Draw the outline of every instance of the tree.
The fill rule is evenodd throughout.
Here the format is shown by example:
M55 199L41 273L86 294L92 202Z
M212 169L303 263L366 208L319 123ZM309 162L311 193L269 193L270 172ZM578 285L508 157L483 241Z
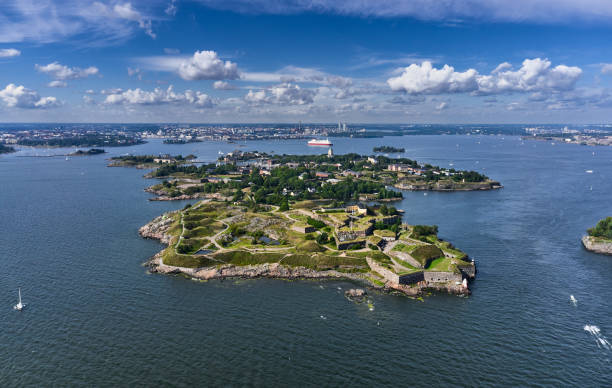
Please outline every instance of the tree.
M318 236L317 237L316 242L322 245L328 242L328 234L324 232L323 232Z
M283 202L281 204L279 208L279 211L288 211L289 209L289 202L287 198L285 198Z

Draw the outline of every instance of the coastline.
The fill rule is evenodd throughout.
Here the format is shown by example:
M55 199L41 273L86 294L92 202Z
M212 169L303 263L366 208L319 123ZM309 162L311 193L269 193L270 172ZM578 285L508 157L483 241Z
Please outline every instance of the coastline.
M589 251L594 253L608 255L612 255L612 240L608 240L598 239L591 236L586 235L582 237L581 241L585 249Z
M489 181L489 182L465 184L461 183L454 183L450 184L446 183L425 183L405 184L399 183L394 185L395 188L408 191L432 191L447 192L470 191L482 191L495 190L503 188L502 184L496 181Z

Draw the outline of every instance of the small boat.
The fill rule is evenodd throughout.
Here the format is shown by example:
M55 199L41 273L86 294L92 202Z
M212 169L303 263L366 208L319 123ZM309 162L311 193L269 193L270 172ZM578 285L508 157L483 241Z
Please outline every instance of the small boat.
M576 305L577 303L577 299L572 295L570 295L570 300L572 303L572 304Z
M589 174L592 174L593 172L593 170L586 170L585 172Z
M20 287L18 292L19 296L18 302L13 308L18 311L21 311L25 306L26 305L22 303L21 296Z

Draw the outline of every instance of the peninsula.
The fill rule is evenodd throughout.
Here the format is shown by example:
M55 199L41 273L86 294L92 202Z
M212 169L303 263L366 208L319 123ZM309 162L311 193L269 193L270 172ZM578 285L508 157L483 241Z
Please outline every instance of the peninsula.
M609 255L612 255L612 217L607 217L607 218L600 220L596 226L587 230L587 235L583 236L582 241L584 248L592 252Z
M215 279L236 277L305 278L340 278L361 282L375 288L398 291L413 296L421 295L426 290L436 290L463 295L469 293L468 281L475 278L475 266L465 253L438 237L438 226L412 225L403 222L403 212L386 203L403 198L402 192L388 187L414 172L395 171L389 167L399 160L382 157L364 157L356 154L340 155L272 155L256 152L236 152L224 156L216 163L196 166L176 157L174 162L151 161L149 156L135 156L115 158L115 165L140 165L153 162L157 167L146 176L166 180L147 189L165 199L205 198L194 205L188 204L184 209L159 216L139 230L141 236L158 240L168 246L149 260L149 266L153 272L181 274L200 279ZM400 163L422 170L422 180L431 185L438 175L433 172L449 171L444 176L461 184L492 182L486 177L474 172L444 170L433 166L423 166L407 159L399 159Z

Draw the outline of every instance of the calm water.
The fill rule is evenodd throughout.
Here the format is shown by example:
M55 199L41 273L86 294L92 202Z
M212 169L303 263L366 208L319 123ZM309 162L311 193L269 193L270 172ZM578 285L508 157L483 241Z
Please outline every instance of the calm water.
M27 158L22 155L63 153L67 150L26 150L0 159L0 386L226 385L390 385L443 386L542 385L606 386L612 378L612 352L583 328L591 324L600 328L600 339L612 340L612 258L588 253L581 248L579 236L600 218L612 214L612 149L528 142L512 137L440 136L411 136L382 139L334 139L336 153L356 152L369 153L374 145L404 146L408 157L434 164L479 170L504 183L504 190L472 193L406 193L400 207L406 210L406 222L439 224L440 234L476 259L479 273L468 299L435 294L421 302L398 296L373 293L374 311L347 301L339 288L352 287L351 283L271 280L197 282L178 277L147 274L141 263L162 248L157 242L140 239L136 229L162 212L183 207L184 203L150 202L142 189L151 184L141 170L104 167L108 155L78 158ZM229 152L238 145L212 142L183 145L164 145L157 141L127 149L110 149L111 153L195 153L200 159L215 160L219 150ZM248 142L243 149L291 153L326 152L326 149L307 148L302 141ZM20 313L12 310L20 285L28 308ZM570 304L570 293L578 299L577 307Z

